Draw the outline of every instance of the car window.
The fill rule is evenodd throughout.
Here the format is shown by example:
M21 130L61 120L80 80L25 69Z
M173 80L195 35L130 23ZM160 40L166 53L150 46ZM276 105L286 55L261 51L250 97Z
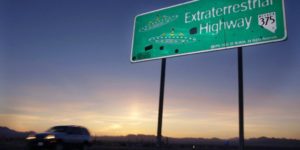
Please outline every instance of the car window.
M87 129L83 128L81 128L81 133L84 135L90 135Z
M68 132L68 128L66 127L60 126L58 127L54 127L49 129L47 132L57 132L64 133Z
M81 133L79 128L75 127L69 127L68 132L69 134L80 135Z
M85 128L78 127L62 126L57 126L52 128L51 127L48 131L47 129L47 132L56 132L65 133L77 135L90 135L89 131Z

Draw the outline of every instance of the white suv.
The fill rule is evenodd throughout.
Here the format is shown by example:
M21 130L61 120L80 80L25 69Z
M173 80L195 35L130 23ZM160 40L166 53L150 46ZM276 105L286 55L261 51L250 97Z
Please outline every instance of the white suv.
M35 135L30 135L26 138L28 142L28 147L29 149L50 148L57 150L61 150L74 148L74 147L78 148L78 147L83 150L86 150L91 145L92 139L89 132L86 128L79 126L55 126L43 133L33 134Z

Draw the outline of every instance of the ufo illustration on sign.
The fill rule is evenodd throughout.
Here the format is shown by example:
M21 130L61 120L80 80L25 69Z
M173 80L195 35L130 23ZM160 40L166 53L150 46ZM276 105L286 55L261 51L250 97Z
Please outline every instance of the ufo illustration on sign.
M176 33L174 29L172 29L170 33L164 33L159 36L149 38L149 42L153 43L162 44L182 44L193 43L197 41L196 38L189 36L188 36L181 32Z
M178 15L169 16L163 15L164 16L156 15L158 16L154 19L148 22L147 25L146 25L139 30L140 32L144 32L149 31L153 29L158 28L167 24L174 21L178 18Z

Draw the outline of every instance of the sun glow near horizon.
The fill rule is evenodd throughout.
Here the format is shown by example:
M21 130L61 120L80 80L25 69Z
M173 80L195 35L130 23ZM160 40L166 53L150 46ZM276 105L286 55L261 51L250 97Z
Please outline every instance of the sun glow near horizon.
M52 126L59 125L79 125L87 127L93 135L102 136L100 135L123 136L130 134L138 134L155 135L157 124L157 101L148 96L148 99L141 99L145 95L141 95L132 99L132 95L125 99L123 96L123 102L119 104L111 101L106 101L104 106L98 102L98 97L88 102L83 102L79 101L70 103L69 101L61 101L60 105L45 103L37 103L33 100L28 98L24 98L1 112L0 118L2 125L7 126L13 129L21 131L27 131L31 130L39 132L44 131ZM171 101L166 98L165 103L163 126L163 135L170 137L199 137L210 138L214 137L223 138L232 138L238 136L238 119L236 106L222 106L216 102L206 98L204 99L199 98L197 104L206 103L205 107L194 103L189 104L179 99L174 99ZM246 137L258 137L262 136L277 137L283 137L300 139L299 129L296 127L297 123L297 118L293 118L284 116L285 112L273 109L256 109L253 111L246 111L245 128ZM272 114L282 115L282 119L272 117ZM262 112L261 116L256 117L258 112ZM289 119L287 123L281 121ZM286 130L280 130L283 126Z

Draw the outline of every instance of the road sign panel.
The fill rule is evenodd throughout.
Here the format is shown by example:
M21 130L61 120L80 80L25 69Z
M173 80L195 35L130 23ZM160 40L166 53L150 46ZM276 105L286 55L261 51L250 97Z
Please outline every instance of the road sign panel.
M132 46L131 57L131 62L137 62L154 59L164 58L203 52L253 45L275 42L285 40L287 36L285 17L284 0L199 0L185 3L138 15L135 19L135 23Z

